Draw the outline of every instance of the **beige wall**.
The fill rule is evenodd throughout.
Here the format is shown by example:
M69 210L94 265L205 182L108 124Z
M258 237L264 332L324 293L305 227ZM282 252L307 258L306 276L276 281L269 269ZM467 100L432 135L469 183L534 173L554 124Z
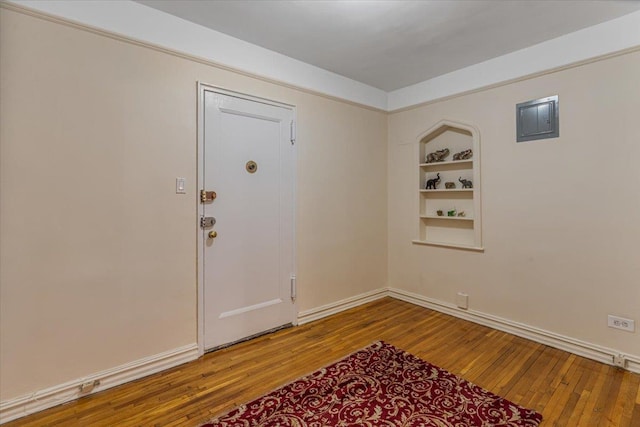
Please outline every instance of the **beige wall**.
M196 81L204 82L298 106L298 179L297 224L299 310L307 310L387 285L386 114L284 87L111 38L1 8L0 35L1 92L0 175L0 336L0 400L5 400L196 342ZM186 177L188 195L175 195L176 176Z
M471 309L640 356L640 335L607 328L607 314L622 315L640 321L640 222L640 132L638 115L640 110L640 51L625 55L393 114L389 117L389 285L452 304L457 291L468 292ZM481 133L483 253L413 245L417 221L416 137L443 118L449 118L476 126ZM560 138L517 144L515 140L515 106L518 102L559 94L560 110Z
M0 8L0 400L5 400L196 342L196 80L298 106L298 180L297 225L299 309L303 311L389 285L452 304L456 291L470 293L470 308L639 356L639 335L606 328L606 313L640 319L640 265L636 243L640 240L640 176L635 159L640 158L640 133L635 126L640 105L640 56L638 52L389 115L299 91L93 33ZM416 137L444 117L475 125L481 132L484 253L412 245L416 228ZM515 144L514 104L551 94L560 94L561 137L553 140ZM188 195L175 195L176 176L187 177Z

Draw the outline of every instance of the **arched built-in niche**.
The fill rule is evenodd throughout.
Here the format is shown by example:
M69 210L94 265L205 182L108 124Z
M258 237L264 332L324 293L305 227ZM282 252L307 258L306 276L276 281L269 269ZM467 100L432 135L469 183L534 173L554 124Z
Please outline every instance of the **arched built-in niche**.
M419 156L419 186L418 237L413 243L475 250L482 250L480 171L480 136L478 130L470 125L450 120L442 120L425 132L418 136ZM455 155L471 149L471 155L462 155L454 160ZM439 178L439 182L430 181ZM447 153L440 150L449 150Z

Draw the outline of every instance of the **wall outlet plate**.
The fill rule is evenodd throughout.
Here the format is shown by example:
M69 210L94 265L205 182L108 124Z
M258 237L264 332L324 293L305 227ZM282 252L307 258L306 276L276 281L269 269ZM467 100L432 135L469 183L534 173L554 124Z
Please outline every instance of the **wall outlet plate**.
M612 328L619 329L630 332L635 332L635 321L631 319L616 316L612 315L608 315L608 326Z
M458 308L464 309L468 309L468 294L467 294L463 292L458 292L456 296L456 304Z

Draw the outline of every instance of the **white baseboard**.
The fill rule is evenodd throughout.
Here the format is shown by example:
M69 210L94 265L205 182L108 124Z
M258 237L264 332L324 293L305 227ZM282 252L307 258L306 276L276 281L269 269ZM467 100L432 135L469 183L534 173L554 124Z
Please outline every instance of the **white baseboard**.
M465 310L451 304L399 289L389 288L388 296L417 305L499 330L562 350L610 365L612 365L614 355L623 354L620 351L590 343L507 319L472 310ZM640 374L640 357L624 354L627 360L626 370Z
M346 310L388 296L388 288L381 288L376 290L361 294L325 305L312 309L301 312L298 315L298 325L302 325Z
M298 324L302 325L387 296L440 312L499 330L594 360L611 365L613 356L622 352L565 336L517 322L476 311L459 309L455 305L399 289L391 288L382 288L299 313ZM198 347L196 343L142 359L69 382L0 403L0 424L100 391L174 367L198 358ZM625 354L627 361L626 370L640 374L640 357ZM81 394L79 390L82 383L99 379L100 384L89 393Z
M298 318L298 324L302 325L387 296L440 312L518 336L606 364L613 365L613 355L623 354L627 360L626 370L640 374L640 357L633 355L629 355L617 350L601 346L507 319L477 311L460 309L455 305L396 288L386 288L372 291L299 313Z
M101 391L180 365L198 358L198 347L195 343L141 359L110 369L45 389L17 398L0 402L0 424L82 397L96 392ZM80 393L80 387L82 383L98 380L100 382L90 393Z

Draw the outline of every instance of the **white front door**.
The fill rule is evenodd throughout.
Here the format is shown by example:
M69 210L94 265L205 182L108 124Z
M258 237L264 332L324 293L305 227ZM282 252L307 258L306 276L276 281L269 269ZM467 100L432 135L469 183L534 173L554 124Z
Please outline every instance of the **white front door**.
M203 217L215 217L215 225L203 228L203 252L204 348L209 349L237 341L291 323L295 320L294 292L292 280L294 268L294 152L292 131L294 116L292 107L285 106L204 90L203 132L204 190L216 192L216 199L201 203Z

